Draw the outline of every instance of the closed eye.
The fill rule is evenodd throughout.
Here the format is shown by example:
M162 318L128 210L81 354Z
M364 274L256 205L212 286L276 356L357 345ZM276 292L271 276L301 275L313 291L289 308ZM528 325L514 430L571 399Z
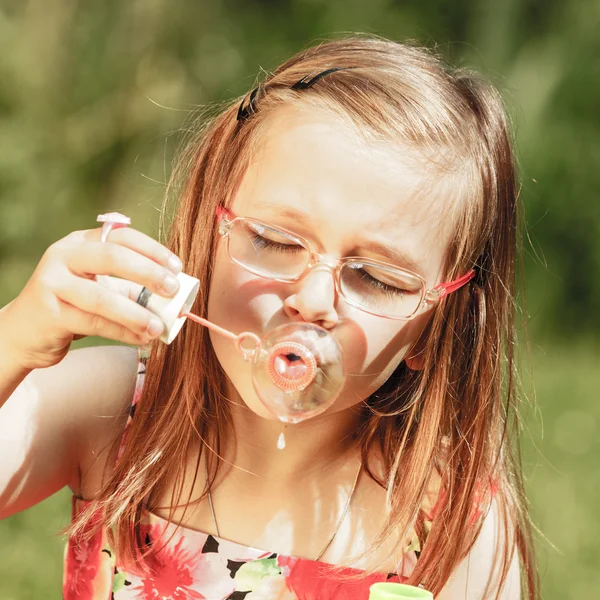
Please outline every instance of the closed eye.
M356 273L358 273L362 282L367 284L368 286L391 295L401 295L415 293L410 290L393 286L373 277L368 273L362 269Z
M284 253L293 253L305 250L304 247L297 244L285 244L271 240L257 234L253 234L251 240L254 247L258 250L271 250Z

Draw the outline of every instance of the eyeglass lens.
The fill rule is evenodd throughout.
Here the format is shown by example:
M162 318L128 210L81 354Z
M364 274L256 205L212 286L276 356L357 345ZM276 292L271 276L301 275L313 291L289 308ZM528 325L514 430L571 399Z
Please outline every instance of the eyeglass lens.
M340 271L340 292L350 302L369 311L394 318L406 318L412 316L420 305L424 294L423 283L420 279L403 270L371 263L367 260L353 260L344 263ZM301 240L275 227L247 219L234 220L229 236L229 255L236 263L257 274L267 277L286 280L294 280L302 275L310 261L311 253Z

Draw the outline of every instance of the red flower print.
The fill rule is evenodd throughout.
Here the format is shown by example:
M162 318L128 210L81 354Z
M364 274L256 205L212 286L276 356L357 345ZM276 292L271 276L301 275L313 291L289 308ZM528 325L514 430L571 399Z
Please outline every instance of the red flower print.
M210 600L224 599L234 591L234 582L223 558L214 553L202 554L201 549L187 547L185 536L175 536L164 546L170 534L161 535L164 530L160 525L142 526L141 531L143 537L156 544L157 550L151 553L146 560L149 570L149 575L131 573L125 568L126 575L130 585L125 586L115 593L115 599L135 598L142 600L180 600L193 599L200 600L209 598L210 592Z
M178 543L167 551L162 551L156 554L150 563L152 576L144 579L140 593L140 598L147 600L156 600L164 598L171 598L175 600L185 600L185 598L194 598L201 599L205 597L193 589L194 579L191 573L193 566L193 557L181 548L184 539L180 539Z
M331 565L306 559L285 557L279 557L278 564L287 575L287 586L297 596L298 600L368 600L370 587L373 583L384 581L401 582L401 578L394 576L389 578L385 573L375 573L359 579L346 579L350 575L356 575L362 573L358 569L346 568L332 570Z
M498 483L494 480L490 480L488 486L484 486L481 482L477 483L474 497L473 510L472 510L469 522L469 526L475 525L489 507L493 498L498 490Z
M105 541L102 530L98 530L89 540L83 540L83 534L71 537L67 545L65 556L63 595L65 600L92 600L98 597L108 597L109 592L112 585L112 568L110 564L110 553L101 552ZM83 533L88 531L98 522L99 514L86 525ZM75 517L78 511L77 499L73 498L73 516Z

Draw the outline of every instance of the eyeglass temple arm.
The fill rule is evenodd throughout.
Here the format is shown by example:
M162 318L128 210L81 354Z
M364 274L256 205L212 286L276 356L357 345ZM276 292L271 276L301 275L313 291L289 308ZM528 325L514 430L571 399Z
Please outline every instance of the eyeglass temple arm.
M463 276L451 282L444 283L440 284L433 289L439 293L439 299L440 299L462 287L475 277L476 271L473 269Z
M222 206L218 205L216 209L216 214L219 221L224 220L222 219L232 220L234 217L232 213Z

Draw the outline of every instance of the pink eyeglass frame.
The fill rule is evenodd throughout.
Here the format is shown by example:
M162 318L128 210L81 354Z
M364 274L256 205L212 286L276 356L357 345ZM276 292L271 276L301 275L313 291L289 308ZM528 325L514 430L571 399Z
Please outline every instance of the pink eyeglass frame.
M232 212L219 204L216 210L217 222L227 227L219 227L219 233L222 237L227 238L235 221L251 221L271 228L275 228L302 242L310 252L309 261L304 271L297 277L289 279L283 279L269 276L240 263L232 257L229 251L229 243L227 247L229 256L232 261L254 274L280 282L291 283L299 281L316 265L322 263L326 264L332 269L337 292L348 304L373 315L395 320L410 320L426 307L435 304L449 294L461 288L475 277L476 272L473 268L463 276L453 281L439 284L433 288L427 290L427 284L423 277L405 268L375 259L366 259L362 257L345 257L337 260L335 266L329 261L324 261L322 255L314 251L313 245L303 237L283 227L271 225L258 219L237 216ZM415 311L409 317L392 317L368 309L346 297L340 290L339 277L339 272L343 264L352 260L356 260L403 271L418 279L422 284L422 296Z

